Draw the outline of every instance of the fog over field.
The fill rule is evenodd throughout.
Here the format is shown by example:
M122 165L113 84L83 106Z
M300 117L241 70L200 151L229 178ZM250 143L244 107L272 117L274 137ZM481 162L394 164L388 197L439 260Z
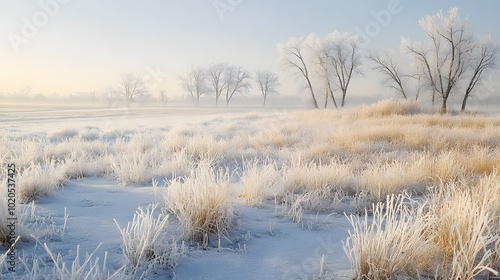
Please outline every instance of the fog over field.
M354 3L282 1L112 1L42 0L0 3L0 51L2 55L0 93L0 279L496 279L500 272L500 55L497 4L483 1L421 2L405 0Z

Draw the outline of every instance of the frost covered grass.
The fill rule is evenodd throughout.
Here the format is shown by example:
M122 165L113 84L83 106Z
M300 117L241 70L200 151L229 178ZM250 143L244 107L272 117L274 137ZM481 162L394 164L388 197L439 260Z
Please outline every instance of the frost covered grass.
M490 273L498 276L498 244L500 237L498 228L500 228L498 202L500 198L498 175L496 172L482 178L472 185L465 182L454 182L436 187L424 201L417 201L405 194L387 196L387 201L373 206L373 217L369 217L367 211L363 218L350 215L349 220L354 228L344 247L352 265L354 277L358 279L378 279L395 278L399 276L422 277L430 277L437 276L448 279L471 279L479 275Z
M233 207L231 199L231 187L229 181L229 173L225 170L217 170L205 163L201 163L189 176L173 180L166 189L164 197L166 209L175 215L179 222L182 228L184 237L197 242L201 242L204 246L208 245L210 239L210 235L215 234L219 239L227 232L233 221L234 216Z
M76 253L70 262L66 261L64 256L60 253L54 253L46 243L41 244L38 240L48 258L47 262L42 258L35 256L23 256L19 258L20 265L26 272L23 276L19 276L15 279L29 280L36 279L69 279L73 280L82 279L127 279L127 276L124 272L124 267L112 272L108 270L107 263L107 252L105 252L104 258L101 263L99 257L94 256L100 245L90 254L86 253L84 257L81 254L79 245L76 246ZM47 264L51 262L52 266Z
M261 164L258 160L246 161L243 168L244 172L241 178L241 183L242 185L239 196L244 203L251 206L259 206L263 205L265 199L273 197L276 193L272 193L278 180L276 168L272 163L265 163Z
M92 177L112 179L123 188L157 185L156 181L165 181L164 188L155 188L163 194L160 203L169 214L172 222L180 225L184 239L207 246L214 236L220 239L229 235L238 216L233 205L240 203L255 207L273 206L292 221L302 224L307 214L326 213L347 213L353 228L344 248L352 263L354 277L364 278L419 277L466 278L485 275L499 269L500 201L499 195L500 145L500 117L484 115L438 115L422 111L415 102L383 101L373 105L355 109L303 111L261 116L255 113L239 118L148 130L122 130L87 125L83 129L65 128L43 133L10 133L0 135L0 157L3 162L14 162L18 169L18 197L23 204L54 194L70 180ZM164 216L152 217L154 209L139 210L126 228L120 228L124 246L123 254L131 267L163 253L152 253L158 246L154 234L169 226ZM162 261L177 259L170 256ZM164 244L175 244L167 239ZM4 167L0 177L5 178Z
M169 240L168 232L169 222L169 216L160 213L157 217L154 217L158 206L157 204L151 204L144 210L140 207L134 215L133 220L127 224L126 228L121 228L115 219L115 222L120 232L122 240L122 250L126 260L126 264L130 267L132 272L136 273L138 266L145 266L144 262L153 263L160 263L172 268L176 266L182 253L181 248L183 246L178 246L175 239Z
M425 210L427 202L417 204L407 195L390 195L385 203L380 202L373 206L373 217L369 217L367 210L363 217L355 216L350 216L349 220L354 228L349 233L349 237L344 245L344 249L350 260L353 271L353 278L358 279L392 279L401 274L409 274L420 269L424 266L430 265L429 253L432 249L429 242L420 237L428 231L428 221L429 217Z
M48 160L44 163L40 164L34 164L28 167L19 173L17 184L17 189L18 199L23 202L29 202L37 199L41 197L49 196L56 191L62 186L65 179L65 175L62 169L58 167L55 160Z

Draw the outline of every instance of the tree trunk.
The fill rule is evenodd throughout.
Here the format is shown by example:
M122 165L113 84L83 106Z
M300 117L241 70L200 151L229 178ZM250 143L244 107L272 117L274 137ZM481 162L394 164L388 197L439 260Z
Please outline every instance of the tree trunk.
M316 99L314 93L312 85L308 77L306 77L308 84L311 94L313 100L313 104L315 108L315 109L319 109L319 107Z
M442 114L446 114L447 112L447 98L443 98L442 100L442 104L440 109L440 113Z
M345 92L343 89L342 94L341 106L342 108L346 105L345 104L346 90Z
M467 100L469 96L470 92L466 92L462 102L461 112L464 112L466 107Z
M267 95L262 96L264 97L263 104L263 109L265 107L266 103Z
M433 90L432 93L432 106L434 110L435 102L435 90Z
M324 109L327 109L328 105L328 100L329 96L328 95L328 91L325 91L325 96Z
M338 109L338 106L336 101L334 95L333 91L331 90L331 86L329 89L330 91L330 95L333 101L335 108Z

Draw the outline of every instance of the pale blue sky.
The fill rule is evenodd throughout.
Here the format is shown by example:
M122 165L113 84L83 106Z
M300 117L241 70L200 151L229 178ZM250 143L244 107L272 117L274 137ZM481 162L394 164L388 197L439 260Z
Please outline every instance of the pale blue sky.
M412 0L357 1L239 0L182 0L170 1L150 0L146 1L114 0L40 0L34 1L0 0L0 80L0 92L13 92L29 85L33 92L64 93L98 90L117 81L122 72L146 73L150 69L158 68L161 73L161 86L173 93L180 91L176 75L182 73L191 65L207 65L213 62L227 62L241 65L252 71L259 69L270 69L278 71L283 81L282 91L297 93L288 76L276 66L277 57L276 44L293 36L306 36L312 32L322 36L335 30L343 32L364 29L376 20L373 13L388 9L389 3L397 3L399 13L393 14L387 25L371 38L367 48L398 47L401 35L417 39L421 38L422 34L418 26L418 19L428 14L435 14L441 9L447 11L451 6L458 7L461 16L469 15L471 28L479 35L491 34L494 40L500 40L499 19L500 1L420 1ZM28 38L21 33L26 19L32 23L36 15L42 26ZM352 90L360 94L377 83L373 81L364 81L360 78ZM39 3L57 3L55 15L47 15ZM213 4L235 5L220 15ZM14 48L11 41L20 37L27 39ZM48 19L46 23L40 13L45 13Z

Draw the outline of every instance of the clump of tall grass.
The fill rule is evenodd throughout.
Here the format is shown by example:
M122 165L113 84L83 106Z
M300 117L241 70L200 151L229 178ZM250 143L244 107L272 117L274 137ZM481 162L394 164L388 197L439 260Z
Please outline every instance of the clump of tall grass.
M428 185L430 168L429 162L424 158L413 155L409 161L401 160L397 160L385 163L375 162L370 164L358 174L358 181L360 189L371 197L373 201L381 201L385 199L387 195L401 193L405 191L416 193L423 193Z
M488 178L483 178L478 184L471 184L467 182L454 182L447 185L442 185L431 193L432 204L430 210L435 219L430 224L430 232L428 237L433 243L442 261L442 265L437 270L439 274L451 278L471 279L486 270L496 273L493 268L495 255L493 251L495 244L500 237L498 233L500 212L498 206L498 201L500 197L500 188L497 182L491 181L492 177L498 179L498 175L494 174Z
M182 254L182 244L179 248L175 239L172 241L168 240L169 215L159 214L155 218L155 212L157 212L158 204L150 204L144 211L140 206L134 215L132 222L128 222L126 228L121 228L115 219L115 222L120 232L122 240L122 251L128 265L134 274L138 267L144 264L144 262L154 262L163 264L171 268L176 266Z
M26 202L35 200L39 198L48 196L61 188L65 179L66 179L64 172L57 164L55 160L51 159L47 159L43 164L32 164L24 170L19 171L16 183L17 193L17 198L22 202Z
M394 115L409 115L418 114L422 112L419 106L418 102L411 100L404 100L396 101L388 99L382 100L374 104L362 107L362 108L345 112L348 114L358 118L362 118L366 119L371 118L377 118L386 117Z
M350 260L354 279L392 279L399 275L413 275L421 269L426 267L432 262L432 256L428 252L432 252L431 243L422 237L429 229L428 221L429 217L425 210L428 201L417 203L406 194L389 195L385 203L379 202L373 206L373 217L370 218L366 209L363 217L349 215L348 219L353 228L344 246L344 250Z
M50 145L46 139L39 137L31 139L24 139L17 141L11 140L6 143L7 145L11 144L13 146L9 148L10 154L7 158L8 158L10 162L14 163L19 170L23 170L36 163L44 162L44 156L42 152L45 147Z
M149 165L149 159L148 154L131 153L133 154L119 154L114 156L110 158L110 166L113 174L115 178L121 186L125 186L130 183L144 183L150 181L151 177Z
M175 215L179 221L182 228L184 237L193 241L202 242L203 245L208 245L210 234L216 234L219 238L225 234L232 223L234 217L233 206L231 202L231 188L229 182L229 175L227 170L217 170L202 161L197 168L191 172L189 176L172 180L166 190L165 197L165 205L167 210Z
M20 264L18 270L24 270L23 275L15 274L15 279L23 280L42 279L70 279L68 280L87 279L128 279L123 267L113 272L109 271L107 267L107 258L108 254L106 251L102 263L98 257L94 256L101 244L90 254L86 253L84 257L81 253L80 246L76 246L76 254L71 262L66 262L63 255L59 252L57 254L51 250L47 244L36 240L45 251L48 257L41 257L35 254L29 255L24 254L18 258ZM45 262L46 258L51 264Z
M54 130L50 131L47 133L47 137L52 140L59 140L68 139L76 137L79 133L78 130L77 130L73 128L64 128L62 129Z
M300 193L327 188L335 192L345 189L351 190L354 186L355 182L355 178L353 175L353 170L347 165L335 159L326 164L311 162L304 162L300 157L293 160L290 165L285 165L282 169L282 178L283 192L288 193Z
M152 174L155 176L171 177L180 176L184 176L189 175L189 172L195 168L195 162L187 153L185 149L183 149L176 152L170 153L166 155L157 150L155 152L151 159L152 170Z
M499 209L500 191L498 180L498 174L495 172L474 183L470 181L453 182L443 184L432 190L424 201L416 201L405 195L390 195L385 203L378 203L374 207L372 220L365 209L364 218L350 215L349 219L354 229L344 245L344 249L350 260L355 278L366 279L392 278L403 275L431 277L433 275L448 279L470 279L487 272L496 274L498 256L497 249L500 236L498 231L500 213Z
M90 154L83 151L73 151L70 155L65 157L61 168L64 168L64 173L67 179L74 179L88 177L99 176L103 176L107 174L110 169L107 156L103 155L99 158L91 153Z
M242 187L239 196L244 203L250 206L261 206L266 198L271 196L278 191L274 188L278 180L278 172L272 163L263 164L261 165L258 160L253 160L244 162L244 172L241 178Z

